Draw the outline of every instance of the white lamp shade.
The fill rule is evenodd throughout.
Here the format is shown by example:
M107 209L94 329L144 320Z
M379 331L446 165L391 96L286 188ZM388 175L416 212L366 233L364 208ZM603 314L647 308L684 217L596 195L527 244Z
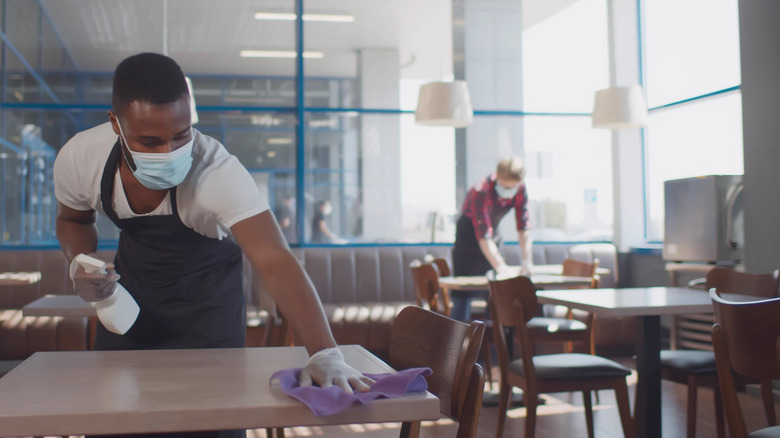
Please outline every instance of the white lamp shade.
M592 128L623 129L641 127L647 125L648 112L641 86L637 85L623 87L611 87L596 92L592 117Z
M189 77L185 76L185 79L187 84L188 92L190 97L191 125L198 123L199 119L196 108L194 93L191 81Z
M416 124L432 126L447 126L459 128L470 125L473 121L473 110L471 105L469 92L466 82L461 80L450 82L431 82L421 86L419 95L418 104L415 114Z

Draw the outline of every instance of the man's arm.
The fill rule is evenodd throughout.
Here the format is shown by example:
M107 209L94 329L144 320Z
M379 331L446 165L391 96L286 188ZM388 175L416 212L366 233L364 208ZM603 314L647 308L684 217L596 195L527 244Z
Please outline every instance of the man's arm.
M56 234L68 262L72 261L75 256L82 253L87 254L94 253L97 249L98 235L96 224L96 212L93 210L82 211L73 209L61 203L58 203L58 213L56 219Z
M295 332L300 335L310 355L322 349L336 346L320 301L313 285L300 264L290 250L272 214L267 211L236 223L231 229L233 235L252 265L262 276L264 284Z
M351 394L353 388L364 393L374 381L360 374L345 362L342 354L337 348L320 301L313 285L300 264L290 250L273 215L267 211L241 221L231 227L232 233L255 269L262 275L264 284L297 335L301 337L311 357L301 373L300 382L301 386L309 386L314 381L323 387L337 385Z
M79 211L58 202L58 212L56 220L56 233L61 247L69 263L79 254L93 255L97 249L98 235L96 224L96 214L94 210ZM98 301L104 299L112 294L116 283L120 277L114 271L114 264L107 260L106 274L98 273L87 273L83 267L73 267L70 275L76 292L86 301Z

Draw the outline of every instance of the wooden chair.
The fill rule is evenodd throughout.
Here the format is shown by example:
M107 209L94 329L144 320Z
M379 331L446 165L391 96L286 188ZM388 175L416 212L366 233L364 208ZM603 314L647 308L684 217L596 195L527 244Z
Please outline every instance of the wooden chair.
M709 295L712 299L717 321L712 330L712 340L717 367L717 373L724 404L729 432L731 438L762 437L780 437L780 428L777 423L772 393L772 379L780 379L780 326L777 321L780 310L780 298L773 298L765 301L739 302L728 301L719 296L717 290L711 290ZM733 378L733 373L760 380L762 397L769 427L748 434L740 406Z
M599 262L598 258L594 259L593 263L585 262L568 258L562 262L562 275L567 276L588 277L592 278L589 288L598 288L599 286L600 277L597 273Z
M547 340L559 335L545 330L534 330L527 324L537 312L536 288L528 277L522 276L498 280L494 272L488 272L488 281L490 292L489 305L493 319L494 336L498 348L501 380L499 414L496 437L502 438L511 389L515 386L522 388L527 411L525 423L525 438L534 438L539 393L582 391L589 437L593 438L594 433L591 391L602 389L615 389L618 408L625 437L635 437L635 427L630 412L626 378L631 372L628 368L605 358L587 354L571 353L535 355L533 349L534 343ZM510 356L504 332L505 327L515 327L518 334L522 358L515 360Z
M718 382L715 357L712 352L711 333L714 315L710 313L706 314L675 316L672 331L672 350L661 350L662 378L687 385L687 438L694 438L696 429L697 391L699 386L709 386L714 388L714 400L717 438L725 437L725 428L721 395L717 388ZM776 296L779 283L778 271L767 274L751 274L717 267L710 270L707 274L704 286L706 290L713 288L723 292L769 298Z
M591 278L591 282L589 286L578 287L574 286L569 288L598 288L600 279L597 271L599 264L599 259L595 258L592 263L585 262L568 258L562 262L562 275L567 276L587 277ZM567 318L572 319L576 316L580 320L587 320L590 312L580 311L575 311L571 309L567 309L566 314ZM584 351L595 355L595 347L592 339L588 350ZM567 343L565 347L565 352L573 352L573 343ZM594 316L591 326L597 323ZM591 337L594 332L591 328Z
M438 281L438 276L450 276L451 272L449 264L445 258L435 258L429 255L425 257L426 263L422 263L416 260L411 263L412 274L413 278L418 306L422 306L426 304L432 310L445 316L450 316L450 307L449 296L443 290L439 288ZM483 342L481 356L485 364L485 370L488 380L492 385L492 366L490 356L490 348L491 342L490 335L487 335Z
M419 307L410 306L403 309L396 318L392 327L388 363L397 370L424 366L432 368L433 373L427 377L428 389L440 399L440 412L458 422L457 438L473 438L476 434L484 387L484 375L480 366L476 363L484 330L484 324L477 320L467 324L451 319ZM420 422L402 424L401 437L415 437L420 431Z
M446 258L440 257L437 258L426 256L425 260L434 263L438 270L439 276L451 276L451 269L448 262Z
M426 305L433 311L446 316L450 316L450 308L449 297L440 289L438 281L439 275L436 266L432 263L423 263L418 260L413 260L410 265L417 304L420 308Z

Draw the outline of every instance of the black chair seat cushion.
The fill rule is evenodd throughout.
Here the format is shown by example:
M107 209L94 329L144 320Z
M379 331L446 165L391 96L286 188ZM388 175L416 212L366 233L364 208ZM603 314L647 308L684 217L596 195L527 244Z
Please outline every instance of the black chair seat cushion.
M555 354L533 356L533 361L538 380L555 380L612 377L624 377L631 374L631 370L616 362L599 356L575 353ZM510 372L523 376L524 372L521 358L511 362L508 368Z
M691 350L661 350L660 357L661 366L677 371L694 374L716 374L715 354L709 351Z
M544 317L532 317L527 323L527 328L533 331L560 332L583 331L588 327L584 323L575 319Z
M780 426L774 426L758 430L748 434L748 438L780 438Z
M22 360L1 360L0 363L0 377L4 376L6 374L12 370L17 366L23 362Z

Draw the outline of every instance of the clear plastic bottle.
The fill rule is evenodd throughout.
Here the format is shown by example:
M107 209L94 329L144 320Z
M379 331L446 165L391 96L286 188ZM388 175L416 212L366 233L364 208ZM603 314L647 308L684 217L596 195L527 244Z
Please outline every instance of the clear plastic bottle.
M107 330L120 335L125 334L132 326L136 320L140 310L138 305L126 289L120 284L116 282L116 287L110 296L100 301L94 303L97 311L98 317ZM74 261L83 267L88 273L106 273L106 263L100 260L84 254L79 254Z

